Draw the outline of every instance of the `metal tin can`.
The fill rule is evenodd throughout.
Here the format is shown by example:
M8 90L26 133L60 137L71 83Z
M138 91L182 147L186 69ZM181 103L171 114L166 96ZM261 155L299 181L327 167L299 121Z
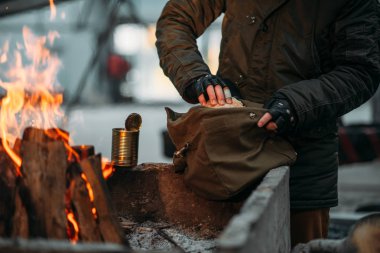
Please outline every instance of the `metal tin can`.
M137 165L138 159L138 151L139 135L139 131L129 131L123 128L113 128L112 131L112 155L111 153L112 159L112 163L117 166L128 167L132 167Z

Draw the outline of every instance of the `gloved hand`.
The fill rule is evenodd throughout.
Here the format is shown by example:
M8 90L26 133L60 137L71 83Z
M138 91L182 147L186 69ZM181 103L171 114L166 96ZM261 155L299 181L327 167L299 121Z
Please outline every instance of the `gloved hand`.
M268 109L268 112L264 114L262 118L259 120L258 125L260 127L266 126L267 130L275 131L280 134L284 133L289 132L295 128L296 122L296 115L292 107L285 97L274 97L264 104L264 108Z
M192 97L196 96L198 101L203 105L207 105L206 104L209 99L211 105L223 105L227 103L231 104L232 102L231 96L232 98L231 92L227 84L219 77L215 75L208 74L199 78L194 81L191 81L192 84L188 86L185 92L185 96L191 101Z

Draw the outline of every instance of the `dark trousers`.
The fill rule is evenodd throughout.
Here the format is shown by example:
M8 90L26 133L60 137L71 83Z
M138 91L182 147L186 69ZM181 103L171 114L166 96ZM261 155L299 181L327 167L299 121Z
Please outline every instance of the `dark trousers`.
M329 219L329 212L330 208L322 208L324 209L304 210L291 210L291 242L292 248L299 243L306 243L311 240L321 238L327 238Z

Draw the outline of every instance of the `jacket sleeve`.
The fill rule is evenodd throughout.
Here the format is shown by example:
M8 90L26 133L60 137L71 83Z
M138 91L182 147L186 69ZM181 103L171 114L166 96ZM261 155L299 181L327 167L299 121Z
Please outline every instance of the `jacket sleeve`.
M378 86L380 80L379 49L379 11L376 0L353 0L344 7L336 21L335 26L335 45L332 52L335 68L330 72L323 74L316 79L301 81L284 87L277 91L278 94L287 97L293 106L298 117L297 129L309 128L322 121L330 120L340 116L350 111L359 106L369 99L375 92Z
M189 81L203 75L211 73L208 67L205 63L197 47L196 40L205 30L225 9L225 0L170 0L166 5L157 23L156 38L157 38L156 45L160 61L160 65L165 73L170 79L177 89L182 97L184 97L184 92Z

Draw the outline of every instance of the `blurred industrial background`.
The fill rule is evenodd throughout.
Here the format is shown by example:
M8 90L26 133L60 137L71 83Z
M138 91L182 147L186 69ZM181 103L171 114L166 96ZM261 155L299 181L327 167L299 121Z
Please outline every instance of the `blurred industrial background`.
M1 18L0 23L0 46L9 40L11 45L22 41L22 28L27 25L36 35L43 35L56 30L60 35L51 48L52 53L57 54L63 63L58 78L64 93L64 106L68 120L65 126L76 144L91 143L105 156L110 157L111 133L113 127L122 127L124 120L129 113L134 112L140 113L143 118L140 140L139 162L149 162L170 161L164 156L161 142L161 133L165 126L166 120L164 110L165 104L185 111L189 106L183 102L168 78L164 76L159 64L155 46L155 24L166 1L162 0L76 0L54 1L56 5L56 18L52 19L48 0L32 0L28 1L0 1ZM200 49L212 70L216 71L220 33L218 29L220 20L199 40Z
M0 1L0 45L4 45L5 41L17 42L22 40L22 28L27 25L35 34L45 34L51 31L57 31L60 35L50 50L58 55L63 64L58 77L64 95L64 108L67 120L61 124L70 134L75 144L87 144L94 145L97 152L101 152L105 157L110 157L112 128L123 127L125 118L132 112L140 113L143 120L140 136L139 163L148 162L171 162L170 158L164 154L163 132L166 127L165 105L183 113L191 106L182 101L168 78L165 77L160 67L155 46L155 24L167 0L56 0L56 18L52 19L48 0L15 0L11 1ZM377 161L380 156L380 117L378 100L380 96L378 91L377 97L342 118L343 126L340 133L342 140L340 148L342 165L339 176L340 204L335 210L336 219L347 220L354 219L359 211L372 211L380 209L380 202L378 198L380 190L380 165ZM214 73L218 67L221 19L218 19L208 31L199 39L198 44L204 58ZM342 217L342 212L351 214Z

